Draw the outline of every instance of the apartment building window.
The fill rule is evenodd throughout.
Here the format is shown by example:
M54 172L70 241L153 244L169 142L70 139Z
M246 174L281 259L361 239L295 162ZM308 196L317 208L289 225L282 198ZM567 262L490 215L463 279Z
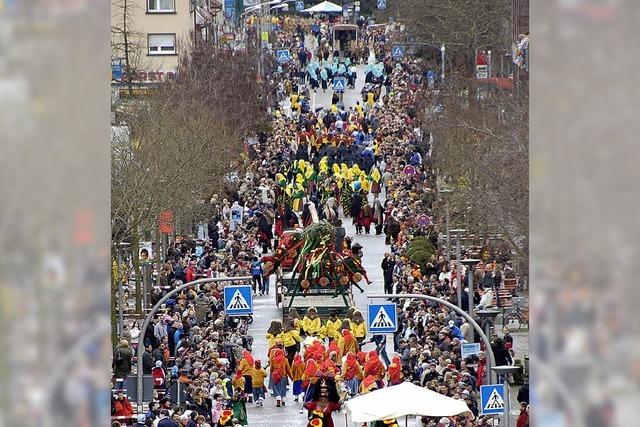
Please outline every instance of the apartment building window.
M175 0L147 0L148 8L148 13L176 13L175 6Z
M176 34L175 33L171 34L148 34L148 41L149 55L172 55L176 54Z

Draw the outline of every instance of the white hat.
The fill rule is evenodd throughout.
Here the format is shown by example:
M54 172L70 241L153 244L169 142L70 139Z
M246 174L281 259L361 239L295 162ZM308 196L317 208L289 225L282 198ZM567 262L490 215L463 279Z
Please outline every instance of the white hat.
M158 360L155 362L155 366L158 367L162 367L162 361Z
M137 417L137 422L140 423L145 423L146 419L146 418L145 414L138 414Z
M444 417L440 419L438 423L443 425L445 426L449 426L450 424L450 420L447 418Z

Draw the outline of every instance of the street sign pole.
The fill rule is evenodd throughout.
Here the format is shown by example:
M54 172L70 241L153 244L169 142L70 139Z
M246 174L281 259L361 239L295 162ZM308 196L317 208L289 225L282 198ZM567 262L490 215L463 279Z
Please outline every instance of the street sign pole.
M142 362L144 350L144 342L145 332L153 319L154 315L167 300L173 296L193 286L210 283L229 282L247 282L253 279L249 276L244 276L240 277L208 278L192 281L177 287L165 295L150 311L145 318L141 328L141 333L138 339L137 356L137 405L138 413L142 413L143 409L143 375Z
M462 280L461 259L460 236L456 234L456 277L457 297L458 307L462 308Z

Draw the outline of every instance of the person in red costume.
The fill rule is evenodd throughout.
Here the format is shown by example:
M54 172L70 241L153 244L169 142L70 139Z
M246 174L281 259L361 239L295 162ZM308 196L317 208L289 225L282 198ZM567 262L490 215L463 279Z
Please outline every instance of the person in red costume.
M484 352L480 352L478 364L476 370L476 386L478 389L484 384L484 380L486 369L486 357Z
M333 411L339 410L341 406L336 384L334 378L326 376L319 378L314 388L312 400L304 405L308 412L309 426L314 426L320 423L314 424L313 419L321 419L322 423L322 427L334 427L332 416Z
M388 379L388 385L391 386L400 384L402 381L402 369L400 357L396 356L392 358L392 360L387 369Z
M342 367L342 376L346 383L348 388L351 396L355 396L359 392L360 382L363 377L363 371L361 366L353 352L349 352L346 356L346 360Z
M383 387L382 379L383 380L385 376L385 370L384 366L380 360L377 352L374 350L368 353L366 357L366 362L364 368L364 376L374 376L378 389Z

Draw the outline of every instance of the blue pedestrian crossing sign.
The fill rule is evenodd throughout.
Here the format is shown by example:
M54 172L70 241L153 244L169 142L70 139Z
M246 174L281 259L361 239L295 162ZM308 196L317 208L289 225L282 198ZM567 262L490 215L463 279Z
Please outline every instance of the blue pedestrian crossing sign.
M290 61L291 59L291 55L289 50L277 50L276 53L276 58L279 63L286 63Z
M304 2L302 1L298 1L295 3L295 7L296 11L300 12L300 11L304 10Z
M378 10L382 10L386 9L387 5L387 1L385 0L377 0L377 8Z
M396 304L392 303L388 304L368 304L368 329L370 333L377 334L394 333L397 329L397 319Z
M253 312L252 287L249 285L242 285L240 286L228 286L224 288L224 310L226 315L231 316L240 316L252 314Z
M404 47L400 45L394 45L392 49L392 57L395 59L399 59L403 57L404 55Z
M482 415L489 415L504 414L504 409L505 389L504 384L494 384L490 385L483 385L480 390L481 398L481 403L480 410Z
M344 92L346 88L347 83L346 78L342 77L338 77L333 79L333 90L335 91Z

